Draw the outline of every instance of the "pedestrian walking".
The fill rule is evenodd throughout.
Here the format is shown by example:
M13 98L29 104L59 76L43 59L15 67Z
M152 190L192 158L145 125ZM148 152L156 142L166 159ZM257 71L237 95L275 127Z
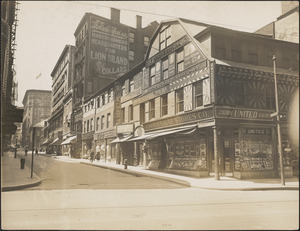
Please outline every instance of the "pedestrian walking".
M27 156L28 149L29 148L25 147L25 156Z
M92 149L90 152L90 159L92 163L94 160L94 151Z
M36 156L38 156L38 149L36 147L35 152Z
M98 163L100 159L100 147L98 144L96 147L96 156Z

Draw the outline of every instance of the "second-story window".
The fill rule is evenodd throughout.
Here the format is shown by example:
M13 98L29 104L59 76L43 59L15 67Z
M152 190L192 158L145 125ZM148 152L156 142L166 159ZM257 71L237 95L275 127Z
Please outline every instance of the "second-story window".
M134 78L133 77L129 79L129 92L132 92L134 89Z
M105 105L105 96L104 93L101 97L102 105Z
M168 113L168 94L166 94L162 96L161 99L161 116L167 115Z
M87 132L89 132L89 128L90 124L89 126L89 120L87 120Z
M182 88L176 91L176 113L182 112L184 108L184 97L183 88Z
M180 49L176 54L176 61L177 73L179 73L183 71L184 69L184 54L183 49Z
M102 115L101 118L101 130L104 129L104 115Z
M155 99L153 99L149 101L149 120L152 120L150 119L155 118Z
M87 129L86 128L86 121L84 121L84 132L85 134ZM51 130L52 130L52 129L51 128Z
M120 120L121 118L121 123L124 123L125 121L125 108L121 108L121 116Z
M133 120L133 105L129 105L128 110L128 120L131 121Z
M169 74L168 70L169 68L169 62L168 58L163 60L162 61L162 71L163 79L167 79L169 77L168 73Z
M200 81L194 84L194 92L195 102L195 106L196 108L202 106L203 106L203 83L204 82Z
M150 69L150 84L151 86L155 84L155 66L152 66Z
M107 115L107 128L109 128L110 127L111 115L109 112Z
M234 89L233 89L234 91L235 105L240 106L245 106L245 87L243 82L235 82L234 85Z

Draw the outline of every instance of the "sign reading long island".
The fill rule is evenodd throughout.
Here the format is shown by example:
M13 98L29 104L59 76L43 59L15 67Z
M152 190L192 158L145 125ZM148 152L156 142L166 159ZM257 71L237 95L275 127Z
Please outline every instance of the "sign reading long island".
M128 49L129 45L128 40L128 32L129 28L121 25L115 24L113 22L102 19L91 17L91 43L90 56L91 60L90 65L90 70L94 75L99 76L114 77L121 73L125 73L129 70L128 53Z

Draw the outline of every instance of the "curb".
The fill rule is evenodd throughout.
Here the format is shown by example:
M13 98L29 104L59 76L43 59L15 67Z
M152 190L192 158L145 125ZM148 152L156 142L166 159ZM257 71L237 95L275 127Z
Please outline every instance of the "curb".
M103 168L111 170L116 171L135 176L145 176L162 180L174 183L188 187L197 188L207 190L212 190L233 191L261 191L282 190L299 190L299 187L295 186L285 186L265 187L258 187L238 188L216 188L194 185L189 182L185 180L172 178L173 177L164 176L154 175L150 173L139 172L126 169L115 168L110 166L98 165L91 163L81 162L79 163L89 165L91 166Z
M148 173L133 171L128 169L124 170L125 169L116 168L109 166L98 165L91 163L81 162L79 163L89 165L91 166L103 168L111 170L120 172L138 177L140 176L144 176L154 178L159 179L170 182L174 183L188 187L192 187L190 183L189 182L184 180L171 178L172 177L154 175L150 173L148 175Z
M33 173L34 175L38 180L35 182L30 183L26 184L19 185L9 186L5 186L1 188L1 190L2 192L11 191L23 189L37 186L41 184L42 182L42 180L34 173Z

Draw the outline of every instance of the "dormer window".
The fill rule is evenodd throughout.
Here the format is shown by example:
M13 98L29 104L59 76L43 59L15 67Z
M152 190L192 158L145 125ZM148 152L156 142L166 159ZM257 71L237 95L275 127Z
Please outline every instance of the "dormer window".
M166 47L170 45L171 41L171 29L169 28L171 28L169 25L168 27L161 31L160 36L160 50L162 50Z

